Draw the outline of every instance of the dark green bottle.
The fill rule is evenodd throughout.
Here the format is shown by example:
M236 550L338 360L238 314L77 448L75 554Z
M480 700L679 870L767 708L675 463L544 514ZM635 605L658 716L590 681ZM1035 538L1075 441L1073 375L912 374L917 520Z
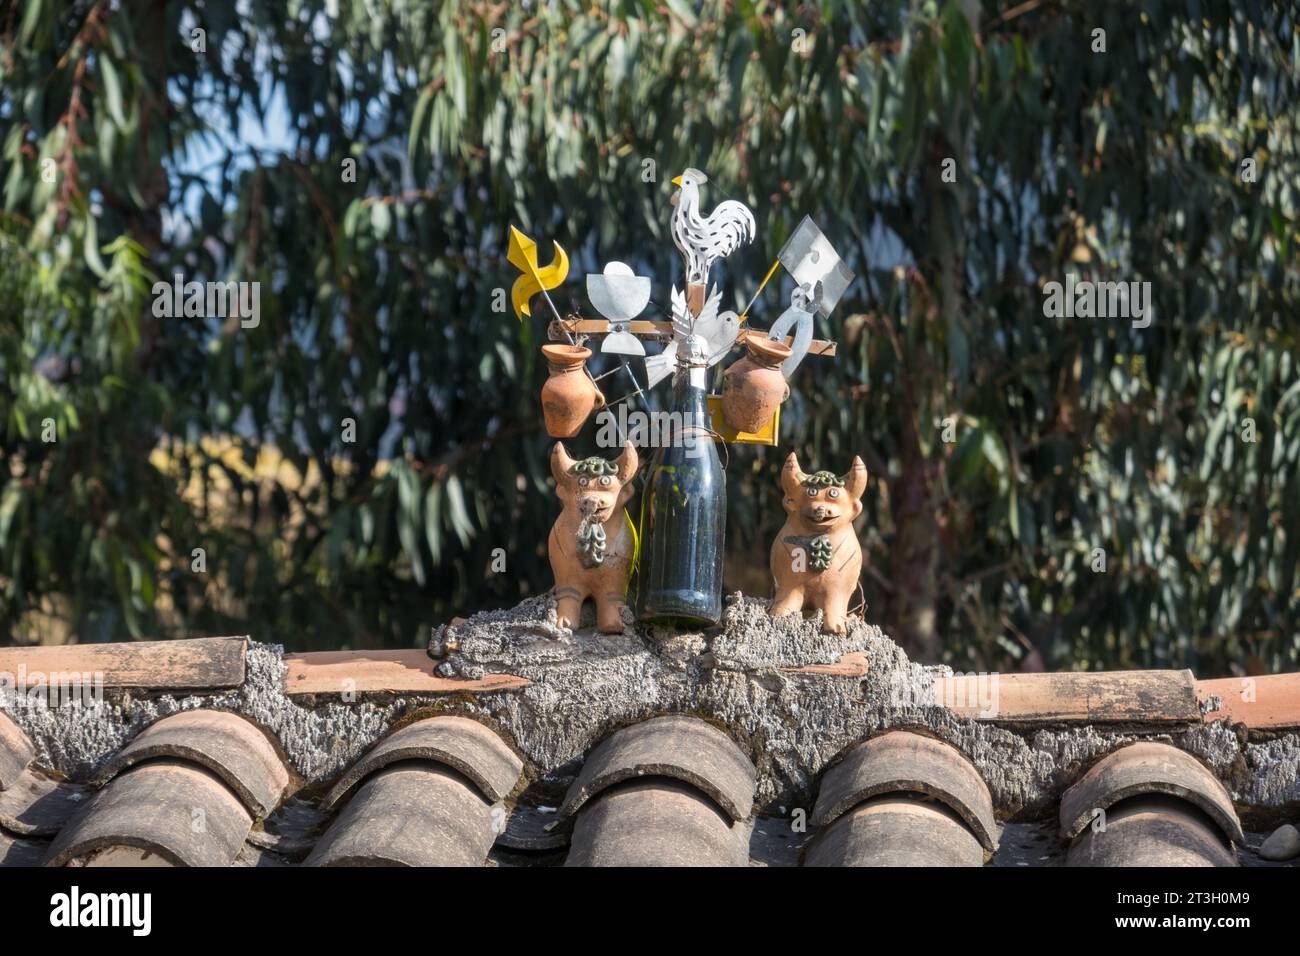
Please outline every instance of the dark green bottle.
M641 535L637 596L638 620L685 625L714 624L720 620L722 609L722 580L726 510L725 474L719 457L706 401L707 365L704 340L690 335L679 344L674 378L670 440L662 442L655 455L642 496Z

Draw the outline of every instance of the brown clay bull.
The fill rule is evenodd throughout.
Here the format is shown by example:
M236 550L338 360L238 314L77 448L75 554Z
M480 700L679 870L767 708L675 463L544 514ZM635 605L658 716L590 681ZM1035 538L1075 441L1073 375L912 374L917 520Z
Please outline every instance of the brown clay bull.
M597 457L574 461L558 441L551 454L551 467L563 508L548 538L548 552L554 576L558 625L570 629L578 627L583 602L589 597L595 600L597 625L601 632L617 633L625 629L621 615L634 556L635 537L624 507L635 491L633 480L639 464L635 447L626 444L616 463Z
M861 547L851 522L862 512L861 498L866 488L868 473L860 457L855 457L849 472L840 478L827 470L805 475L793 453L786 460L781 477L787 520L770 550L770 568L776 584L776 593L770 612L773 617L799 613L806 607L823 611L823 629L833 633L845 633L848 605L858 584L862 563Z

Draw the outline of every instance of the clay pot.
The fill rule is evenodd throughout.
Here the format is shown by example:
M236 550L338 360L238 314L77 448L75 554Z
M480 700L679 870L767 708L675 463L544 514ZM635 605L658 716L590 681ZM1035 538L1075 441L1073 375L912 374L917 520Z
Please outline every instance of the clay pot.
M549 376L541 391L541 399L546 427L549 435L556 438L570 438L577 435L593 411L604 406L605 398L585 370L585 363L592 353L587 347L553 343L542 346L541 350L549 365Z
M749 332L745 341L747 354L725 371L723 384L722 407L727 425L738 432L756 433L768 424L777 409L789 397L789 388L779 366L791 355L791 349L783 343L766 338L762 333Z

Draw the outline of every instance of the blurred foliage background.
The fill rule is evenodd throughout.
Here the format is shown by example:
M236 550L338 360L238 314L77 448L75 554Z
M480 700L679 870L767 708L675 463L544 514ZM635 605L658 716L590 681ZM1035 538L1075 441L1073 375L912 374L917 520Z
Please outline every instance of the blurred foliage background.
M668 233L670 178L692 165L710 174L702 206L737 197L756 209L760 237L714 272L737 307L749 298L792 227L811 213L860 276L820 334L840 342L838 359L805 361L784 414L780 448L732 448L728 569L733 585L768 595L766 549L783 520L776 474L789 449L811 467L843 471L859 452L873 475L862 526L867 613L923 659L988 670L1191 666L1202 676L1296 668L1300 654L1300 375L1299 371L1300 40L1294 3L1253 0L992 3L885 0L873 4L726 2L505 3L410 0L3 0L0 4L0 136L4 190L0 261L0 642L94 641L244 632L298 649L419 645L432 624L549 588L544 542L555 513L539 406L545 315L523 324L492 306L516 275L504 258L508 223L574 256L556 304L588 311L581 276L619 258L652 275L660 305L683 270ZM1042 284L1077 277L1152 283L1154 322L1044 317ZM153 282L184 279L260 281L261 325L153 315ZM789 283L766 290L752 317L765 328L788 304ZM507 573L490 571L495 548L507 554Z

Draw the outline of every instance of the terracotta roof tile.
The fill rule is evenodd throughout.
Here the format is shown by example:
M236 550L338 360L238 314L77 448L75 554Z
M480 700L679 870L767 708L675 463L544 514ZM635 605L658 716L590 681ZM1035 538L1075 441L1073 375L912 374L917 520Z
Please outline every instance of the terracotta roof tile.
M17 782L35 755L33 745L27 736L8 715L0 711L0 791L7 790Z
M577 815L565 866L747 866L750 824L756 775L753 765L731 738L708 722L682 715L652 718L614 732L592 751L568 792L560 813L561 822Z
M542 808L536 805L519 802L512 809L507 819L505 830L497 837L496 846L509 851L522 851L529 854L562 852L568 845L570 833L556 824L557 819L553 807Z
M1235 723L1244 723L1251 729L1276 729L1300 727L1300 673L1196 681L1197 697L1205 708L1205 721L1225 719Z
M13 834L25 836L51 836L57 833L84 804L90 795L87 788L77 784L54 780L39 772L29 769L23 773L13 787L0 793L0 828Z
M280 868L289 867L293 865L282 857L255 844L251 840L244 845L232 866L249 868L258 867L267 867Z
M891 795L871 798L840 816L811 843L804 861L805 866L909 866L979 867L985 863L985 849L961 818L944 804L919 800L913 796Z
M602 792L579 811L565 866L745 866L748 862L748 826L733 823L708 796L693 787L669 778L653 778L626 782Z
M869 672L869 662L866 654L862 652L850 652L841 656L839 660L832 664L825 664L807 665L795 667L783 667L779 670L784 673L820 675L842 677L863 677Z
M1171 745L1153 742L1137 742L1113 752L1100 761L1063 794L1060 809L1061 834L1066 840L1078 837L1093 821L1097 810L1105 811L1124 800L1143 795L1164 794L1176 797L1198 808L1220 827L1224 838L1239 844L1244 842L1241 826L1227 790L1219 780L1195 758Z
M284 690L290 696L313 694L417 693L446 694L467 692L480 693L523 689L531 684L530 680L507 674L491 674L477 680L441 676L436 673L436 664L423 649L368 652L313 652L285 655Z
M239 687L244 681L247 636L187 639L188 640L0 648L0 672L92 675L101 678L105 689L185 689L202 690Z
M753 765L731 738L707 722L693 717L665 716L643 721L615 732L593 750L567 794L560 812L561 818L569 818L603 790L630 779L652 776L676 779L693 787L709 797L735 822L747 820L752 811L756 773Z
M1071 845L1067 859L1067 866L1146 867L1234 867L1237 861L1219 826L1195 806L1178 798L1147 793L1113 806L1106 816L1104 827L1087 827Z
M290 783L289 775L267 736L248 720L227 711L191 710L167 716L143 730L105 766L97 778L97 783L103 785L131 766L160 757L175 757L202 766L216 774L238 795L255 818L265 817L277 806Z
M523 770L523 762L494 731L475 721L457 716L438 716L403 726L376 745L342 777L324 801L327 809L352 796L307 861L309 865L368 865L449 866L482 865L505 820L505 809L499 803L515 789Z
M816 826L826 826L866 800L882 795L915 793L942 802L957 814L987 853L992 854L997 848L998 832L988 787L972 764L951 745L926 736L904 731L892 731L858 745L824 775L811 821ZM894 810L892 814L911 823L918 815Z
M314 802L297 794L283 802L272 815L255 825L248 838L248 843L262 850L270 850L277 857L300 862L310 853L316 841L314 836L322 831L329 816Z
M226 783L207 770L179 760L159 759L133 768L115 777L62 831L50 847L48 865L60 865L127 847L148 853L171 865L202 866L228 866L234 863L251 828L252 817Z
M15 837L0 829L0 867L32 867L41 865L47 851L47 845L41 842Z
M321 866L354 865L459 866L482 866L496 836L493 809L474 783L448 767L430 761L408 761L383 768L365 780L308 859L306 865Z
M1048 673L959 675L935 681L936 700L961 716L977 720L1007 723L1078 723L1159 725L1164 724L1192 724L1202 722L1193 676L1189 670L1100 672L1096 673Z
M418 721L397 730L384 739L348 770L327 796L324 807L330 809L366 777L389 764L409 760L426 760L444 765L469 779L489 803L504 801L518 783L523 770L523 762L497 734L478 722L458 716L440 716Z

